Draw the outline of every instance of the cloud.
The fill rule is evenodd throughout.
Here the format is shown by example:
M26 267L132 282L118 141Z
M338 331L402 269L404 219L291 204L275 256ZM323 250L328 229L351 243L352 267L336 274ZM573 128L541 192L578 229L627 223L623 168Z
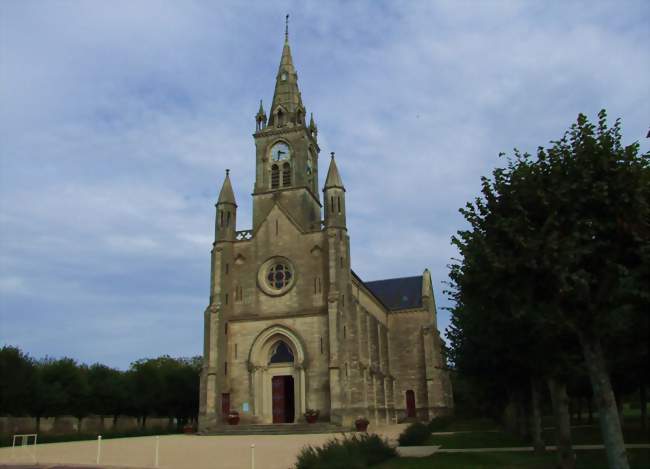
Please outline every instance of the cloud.
M497 155L514 147L530 152L561 135L581 111L593 117L602 107L623 120L624 138L647 148L650 65L647 59L649 3L630 0L623 9L614 1L541 4L534 2L291 2L250 4L238 2L178 2L160 0L104 4L75 1L52 4L29 1L4 3L0 20L0 297L0 341L18 345L34 355L63 355L125 367L134 359L166 353L184 355L201 354L203 310L207 302L214 207L226 167L230 169L238 204L238 229L251 228L251 190L254 179L254 116L260 98L269 108L281 47L285 12L291 12L290 37L304 103L319 125L321 185L326 174L329 151L335 151L346 190L353 269L366 280L421 274L425 267L431 269L438 306L449 304L442 293L450 258L456 255L449 238L465 224L457 209L478 195L481 177L503 162ZM449 315L440 313L441 329Z

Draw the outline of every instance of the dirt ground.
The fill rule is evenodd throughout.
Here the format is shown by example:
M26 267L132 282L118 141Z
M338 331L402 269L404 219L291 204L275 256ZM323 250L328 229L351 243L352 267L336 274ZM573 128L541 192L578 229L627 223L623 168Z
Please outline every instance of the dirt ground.
M251 445L254 444L254 469L288 469L292 467L301 448L307 445L317 446L341 434L316 434L311 435L198 436L194 435L165 435L159 437L159 468L168 469L251 469ZM100 466L96 465L97 441L43 444L32 447L17 448L12 455L12 448L0 448L0 469L28 468L49 469L81 469L154 468L156 437L137 437L133 438L110 439L102 441ZM405 425L393 425L376 428L375 432L394 441Z

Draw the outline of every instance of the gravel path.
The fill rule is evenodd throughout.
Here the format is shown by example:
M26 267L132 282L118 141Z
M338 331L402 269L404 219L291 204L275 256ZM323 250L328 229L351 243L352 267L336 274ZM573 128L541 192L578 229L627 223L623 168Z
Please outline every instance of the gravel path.
M341 437L341 433L305 435L201 436L191 435L165 435L159 437L159 467L165 469L247 469L251 467L251 444L255 444L255 469L287 469L292 467L301 448L307 445L320 445L333 437ZM12 458L12 448L0 448L0 469L83 469L154 468L156 437L137 437L102 440L101 465L96 466L97 441L87 441L64 443L38 444L33 452L31 447L17 448ZM376 432L394 442L397 436L406 425L401 424L375 428ZM33 465L34 460L41 464ZM15 463L23 463L20 467Z

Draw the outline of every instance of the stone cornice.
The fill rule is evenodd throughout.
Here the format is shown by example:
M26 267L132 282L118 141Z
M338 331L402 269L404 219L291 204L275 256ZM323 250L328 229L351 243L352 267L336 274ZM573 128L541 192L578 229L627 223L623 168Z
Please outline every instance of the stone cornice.
M320 316L324 316L328 314L326 309L317 309L304 312L278 315L270 313L271 314L241 314L231 315L227 318L229 322L263 321L300 317Z

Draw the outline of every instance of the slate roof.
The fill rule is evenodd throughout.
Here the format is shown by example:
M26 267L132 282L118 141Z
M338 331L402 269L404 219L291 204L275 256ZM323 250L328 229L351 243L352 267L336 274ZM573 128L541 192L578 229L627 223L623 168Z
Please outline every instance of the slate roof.
M390 310L396 310L422 307L422 282L423 276L418 276L388 279L368 282L363 282L366 287Z

